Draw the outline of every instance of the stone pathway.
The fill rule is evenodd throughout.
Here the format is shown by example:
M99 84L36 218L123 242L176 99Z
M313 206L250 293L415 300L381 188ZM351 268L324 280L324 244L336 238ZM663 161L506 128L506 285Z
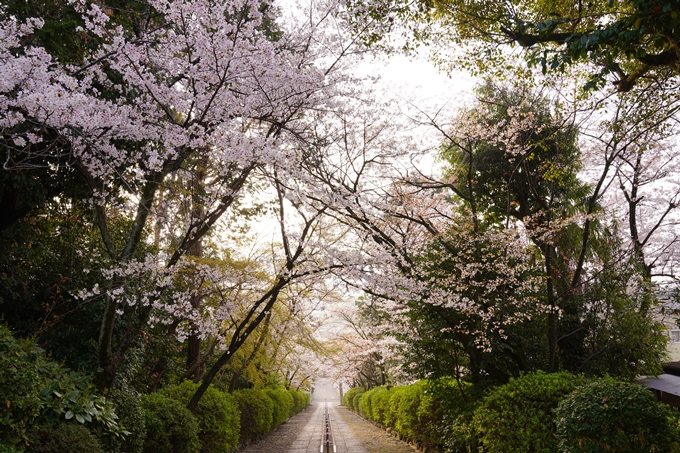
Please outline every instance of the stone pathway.
M343 406L339 406L339 399L331 386L320 385L315 391L312 405L292 418L259 441L242 449L239 453L320 453L324 416L324 407L328 407L336 448L336 453L414 453L414 449L406 443L398 440L378 427L360 417Z
M382 429L367 421L355 413L343 406L338 406L336 409L337 413L343 418L346 424L352 431L360 441L364 448L370 453L415 453L416 451L412 446L405 442L399 440Z
M369 453L362 445L362 444L354 433L340 416L333 403L320 403L315 404L314 412L309 422L298 435L286 453L320 453L321 449L321 439L323 431L324 412L325 406L327 404L336 448L336 453Z

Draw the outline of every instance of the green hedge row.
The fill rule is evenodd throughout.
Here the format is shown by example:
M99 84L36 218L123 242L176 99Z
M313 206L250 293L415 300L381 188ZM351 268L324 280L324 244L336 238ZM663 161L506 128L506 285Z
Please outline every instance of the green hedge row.
M384 387L376 387L367 391L362 388L352 388L343 396L343 404L349 408L360 413L363 417L372 420L397 433L402 437L417 443L424 449L442 449L446 438L446 433L442 428L444 422L462 411L467 405L461 395L458 383L452 379L441 379L434 381L423 380L408 386ZM462 386L467 387L467 383L461 383Z
M397 433L403 438L416 443L424 450L444 451L448 453L498 453L521 452L549 453L662 452L667 453L680 451L680 435L678 415L667 406L656 402L651 392L637 385L608 378L594 380L566 373L547 374L539 372L512 379L508 384L490 389L480 400L471 397L476 393L470 384L449 379L423 380L408 386L378 387L368 390L357 388L349 390L343 399L343 405Z
M236 390L232 395L210 386L200 401L195 413L189 412L185 406L199 385L187 380L180 385L166 388L155 394L143 396L141 402L145 412L147 429L142 453L156 453L160 451L171 453L226 453L234 451L238 446L250 443L272 430L309 405L309 395L299 390L278 388Z
M235 451L238 446L250 443L283 423L309 404L309 395L299 390L279 388L237 390L232 395L211 386L207 390L193 413L185 407L199 385L190 381L186 381L179 385L165 388L156 393L138 396L130 393L122 393L116 396L121 403L120 425L126 430L125 435L112 440L94 424L80 424L70 420L27 426L22 437L25 441L7 443L14 438L7 436L0 438L0 453L63 453L68 452L115 453L227 453Z
M105 397L97 393L88 376L72 371L51 360L33 341L15 338L6 326L0 324L0 447L0 453L66 453L70 452L107 453L228 453L275 428L309 405L309 394L293 389L276 388L241 390L229 394L210 385L193 413L185 408L199 385L190 381L163 389L154 394L140 395L131 389L114 389Z

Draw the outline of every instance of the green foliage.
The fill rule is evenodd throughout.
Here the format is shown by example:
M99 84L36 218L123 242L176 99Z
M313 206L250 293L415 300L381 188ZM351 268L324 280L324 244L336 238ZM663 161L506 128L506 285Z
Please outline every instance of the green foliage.
M448 0L405 2L394 0L375 2L353 0L349 3L356 16L352 20L355 27L367 44L375 45L388 41L389 34L365 26L367 18L383 23L402 19L401 29L408 30L410 35L403 46L410 48L421 42L449 40L452 46L469 50L453 58L453 65L478 73L484 71L506 76L509 63L507 48L508 42L529 49L525 54L530 66L537 65L544 71L564 71L571 65L585 61L591 63L587 70L592 74L591 81L585 88L603 85L608 74L616 74L618 91L628 91L637 80L656 79L649 72L662 78L670 73L678 73L678 58L676 54L679 38L680 18L678 1L630 0L590 2L531 0L519 3L509 3L486 0ZM437 59L446 59L446 66L451 67L451 54L446 52ZM435 20L438 24L435 28L444 32L432 35L430 25Z
M362 394L359 399L359 411L364 417L380 423L382 418L384 417L384 413L387 408L387 403L389 400L389 390L384 386L379 386L371 389Z
M391 388L383 387L376 387L365 392L359 390L360 388L351 389L349 398L345 395L345 406L352 399L354 405L358 405L358 411L365 417L394 429L403 436L419 443L426 447L442 449L447 443L455 419L461 414L470 409L475 398L468 394L471 387L470 383L458 382L451 377L432 380L421 380L411 385Z
M384 390L384 387L375 387L361 394L361 395L358 401L358 412L364 417L369 419L373 419L373 400L376 394L382 390Z
M0 436L7 445L16 445L26 440L26 428L44 417L46 402L40 398L41 392L46 380L43 374L48 371L47 362L42 352L29 341L14 340L8 329L0 325L0 386L3 390L3 400L0 406Z
M399 433L412 440L416 440L423 436L423 428L419 423L418 416L418 412L427 382L422 380L405 387L399 400L396 419L395 428Z
M143 453L157 453L161 452L176 453L197 453L202 448L199 439L199 425L197 419L182 403L160 393L156 393L141 396L141 404L145 413L145 423L147 432Z
M205 392L194 412L196 418L198 422L202 453L228 453L237 446L239 437L239 411L237 402L232 395L220 391L211 385ZM186 405L199 387L199 384L186 380L179 385L165 388L158 393Z
M389 411L389 403L391 395L391 391L386 387L376 387L377 390L373 396L372 401L372 408L371 419L381 424L386 425L385 418L387 411Z
M55 424L42 426L34 429L29 433L29 444L25 451L29 453L103 453L103 449L96 437L86 428L82 425L71 422L61 422Z
M264 390L265 394L273 401L273 424L272 429L286 422L286 420L294 414L294 399L291 393L284 388L278 387L276 388L268 388Z
M450 430L454 421L462 414L473 406L475 400L470 391L471 383L457 381L449 376L434 380L428 381L424 389L417 412L418 428L418 439L426 445L443 449L451 435Z
M400 403L401 398L406 389L406 386L399 386L393 387L390 391L390 397L388 407L384 414L384 418L385 420L384 424L389 427L395 429L398 421L398 411Z
M600 376L608 375L626 380L631 380L640 375L655 375L661 373L661 367L666 358L667 338L666 329L650 315L654 310L649 308L654 305L653 285L643 282L636 266L614 254L618 241L608 233L605 240L594 248L602 264L602 271L598 273L589 281L583 284L580 304L588 309L573 325L578 325L584 346L580 354L574 354L567 351L561 359L565 369L581 371L588 375Z
M450 164L447 170L456 182L456 194L467 201L476 203L490 221L503 220L509 216L525 222L525 216L552 210L557 218L573 211L575 201L586 195L588 188L578 178L580 164L580 151L577 144L577 129L563 126L563 121L555 117L548 99L521 83L504 85L488 80L476 88L479 101L463 120L477 121L491 130L498 129L510 135L506 141L490 136L475 137L469 148L461 146L460 142L447 143L441 156Z
M80 424L91 423L100 431L101 435L113 437L123 436L127 433L118 425L117 418L111 402L97 394L88 377L70 370L48 359L43 350L37 347L32 341L15 339L5 326L0 325L0 386L3 390L3 400L0 406L0 437L6 445L20 445L27 440L27 431L31 426L50 424L62 420L72 420Z
M141 405L141 396L137 392L130 388L124 388L122 389L114 389L109 393L109 397L115 406L117 415L119 413L119 423L129 433L123 438L112 439L112 450L127 453L142 453L146 434L145 413Z
M530 451L538 453L554 453L559 447L556 439L553 413L561 400L576 388L585 382L583 377L565 373L547 374L538 372L524 375L492 390L475 411L470 421L470 429L473 439L467 439L470 444L478 443L481 451L492 453L503 453L521 451Z
M632 383L617 381L611 378L605 378L591 383L576 390L560 403L555 413L560 450L565 453L639 453L678 451L677 430L670 422L671 414L669 406L656 402L650 391Z
M242 444L250 443L273 429L273 402L271 398L261 390L257 389L242 389L234 392L233 394L238 404L241 414L240 439Z
M308 393L295 389L289 389L288 391L292 396L294 401L293 410L293 415L305 409L309 404L310 400L310 396Z
M38 343L44 345L51 357L71 368L93 373L97 370L96 344L103 305L103 300L93 300L86 303L72 296L82 289L93 287L101 277L98 269L107 265L101 245L93 236L91 225L88 221L88 213L79 202L59 204L55 202L35 210L12 227L0 233L0 315L12 330L22 337L34 337Z
M343 399L343 404L351 410L358 411L358 405L360 400L359 399L366 390L361 387L356 387L349 390L344 394Z

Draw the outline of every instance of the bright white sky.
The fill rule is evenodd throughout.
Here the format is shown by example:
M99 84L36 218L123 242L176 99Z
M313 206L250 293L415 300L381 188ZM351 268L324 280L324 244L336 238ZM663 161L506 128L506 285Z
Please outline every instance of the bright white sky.
M410 99L415 98L424 101L433 101L437 104L442 105L448 103L459 106L466 100L470 98L474 80L463 73L456 73L450 77L437 71L433 63L424 56L408 57L401 55L393 55L386 62L374 60L365 62L367 70L374 74L379 74L384 83L396 92Z

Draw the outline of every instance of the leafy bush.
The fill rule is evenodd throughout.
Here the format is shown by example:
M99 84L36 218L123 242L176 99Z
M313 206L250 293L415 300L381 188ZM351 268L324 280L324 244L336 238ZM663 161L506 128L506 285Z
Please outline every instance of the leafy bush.
M365 389L361 387L357 387L351 389L347 391L343 397L343 404L353 411L358 411L358 405L360 396L365 392Z
M478 401L469 405L469 409L462 412L453 420L451 424L446 424L442 426L442 436L444 439L444 451L448 453L461 453L480 452L485 451L479 446L478 433L472 423L476 408L480 405Z
M119 438L113 439L111 449L115 451L121 451L125 453L142 453L144 442L146 435L145 414L140 401L140 395L135 391L129 388L112 390L109 396L116 408L116 412L120 414L119 419L120 424L129 434L123 439Z
M381 391L386 391L386 388L381 386L382 387L375 387L369 390L362 394L359 400L358 407L360 414L366 418L374 420L373 415L373 404L375 396Z
M419 425L418 418L418 412L427 382L425 381L419 381L411 385L405 387L398 402L395 426L395 429L401 434L412 440L416 440L422 436L424 429Z
M265 394L271 398L273 402L273 425L272 429L286 422L287 419L294 414L294 399L291 393L285 389L280 387L278 388L268 388L264 390Z
M426 446L437 447L441 450L447 444L447 440L451 438L451 430L452 424L459 416L472 407L474 399L470 394L471 384L457 381L453 378L449 377L428 381L425 387L417 412L417 416L419 428L418 439L423 442Z
M593 382L575 391L561 402L556 411L557 434L561 451L565 453L641 453L678 451L678 444L673 440L674 428L670 421L671 414L668 406L658 403L651 392L634 384L618 381L608 378Z
M241 427L240 425L241 442L245 444L249 443L260 437L270 431L273 425L273 401L263 391L256 389L244 389L233 392L241 412Z
M28 453L99 453L103 452L101 445L95 436L84 426L74 422L62 422L35 428L29 433L29 446L24 450Z
M391 389L390 392L391 393L387 410L386 409L384 417L385 419L385 425L391 428L395 428L397 421L398 411L400 400L406 388L405 386L398 386Z
M195 453L201 449L201 444L198 437L199 427L196 417L180 402L172 399L165 395L158 393L141 396L141 404L145 414L145 422L147 433L143 449L143 453Z
M226 453L236 448L238 444L240 427L240 416L237 402L232 395L219 391L211 385L207 389L200 400L194 412L199 428L199 434L202 444L201 453ZM165 388L160 393L185 405L188 403L200 385L188 380L178 385Z
M381 424L386 425L385 420L386 413L389 409L389 404L391 393L389 389L385 387L378 387L372 399L372 410L371 419Z
M492 390L472 415L470 431L475 438L472 442L477 442L484 452L503 453L519 451L530 451L538 453L552 453L558 450L558 443L556 438L553 413L561 400L576 388L585 382L583 377L565 373L546 374L540 372L524 375Z
M350 404L349 401L353 394L354 392L355 394L357 390L356 386L355 388L348 389L343 395L341 401L342 405L343 405L349 408Z
M15 339L7 327L0 324L0 384L3 400L0 406L0 437L5 445L20 448L27 441L27 432L31 427L51 424L61 420L73 420L81 424L92 423L103 433L108 436L122 436L126 434L117 423L113 405L103 397L98 396L88 377L70 370L47 358L45 352L29 340Z
M308 393L295 389L289 389L288 391L294 399L293 414L290 415L296 414L301 411L305 409L309 404L310 399L310 395Z

